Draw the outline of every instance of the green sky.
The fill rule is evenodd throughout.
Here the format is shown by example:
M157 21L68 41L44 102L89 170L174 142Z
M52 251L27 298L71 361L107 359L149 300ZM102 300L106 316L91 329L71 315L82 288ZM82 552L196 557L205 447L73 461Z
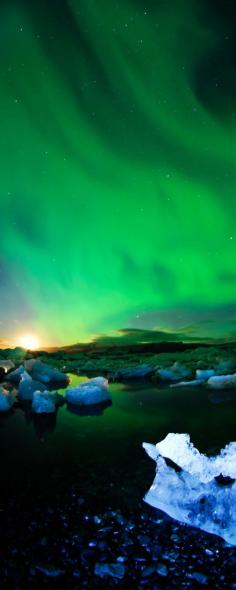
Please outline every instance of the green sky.
M197 334L209 317L216 333L235 329L236 307L235 229L236 147L234 102L236 92L231 75L230 15L219 11L211 1L179 0L168 3L163 1L121 0L117 3L109 0L61 0L57 2L17 0L2 2L0 12L1 91L0 96L1 127L0 142L1 164L0 189L0 325L2 339L16 343L20 335L30 332L38 335L44 344L66 344L121 328L159 328L171 330L192 326Z

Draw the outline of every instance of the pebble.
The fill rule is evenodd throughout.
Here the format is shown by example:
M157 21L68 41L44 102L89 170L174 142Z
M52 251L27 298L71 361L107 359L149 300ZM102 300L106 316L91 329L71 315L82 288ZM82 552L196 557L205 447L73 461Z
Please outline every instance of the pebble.
M62 575L66 572L65 571L52 565L48 564L49 565L36 565L36 569L44 574L48 577L57 577Z
M139 509L111 510L93 512L93 502L89 507L87 502L78 507L78 495L74 494L73 498L63 502L57 499L57 511L47 507L42 520L42 506L33 506L33 519L25 510L4 510L6 521L2 523L2 534L7 530L7 535L0 556L0 577L3 587L9 587L13 581L12 587L30 588L30 590L39 590L48 584L53 588L53 577L57 585L63 578L63 586L72 590L99 590L102 584L107 590L119 585L122 590L128 588L160 590L160 586L168 590L190 590L194 587L212 587L216 590L236 590L235 577L235 568L236 552L234 547L228 547L218 538L159 517L159 512L141 505ZM17 512L18 520L14 519ZM64 523L67 527L65 534Z
M102 577L111 576L115 578L121 579L124 577L125 573L125 567L123 564L119 563L97 563L96 562L94 571L95 575Z
M208 577L204 574L200 572L193 572L191 575L192 578L196 580L199 584L207 584L208 580Z
M156 567L156 569L157 573L161 576L163 577L167 576L168 572L167 566L165 564L161 563Z

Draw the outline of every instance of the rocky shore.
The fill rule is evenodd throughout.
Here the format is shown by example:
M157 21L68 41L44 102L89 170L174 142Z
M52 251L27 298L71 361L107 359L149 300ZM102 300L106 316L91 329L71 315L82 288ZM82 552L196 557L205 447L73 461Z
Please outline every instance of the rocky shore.
M57 496L49 501L37 494L34 506L27 490L24 496L6 500L4 508L0 513L1 548L0 553L0 570L1 588L15 590L41 590L42 587L51 589L65 586L73 590L97 588L118 588L122 590L128 588L155 590L189 589L208 588L234 590L236 586L236 550L228 546L219 538L179 524L165 516L162 512L152 509L140 502L133 508L124 508L121 501L121 508L108 507L105 512L100 510L95 498L86 494L86 500L75 487L66 493L58 490Z

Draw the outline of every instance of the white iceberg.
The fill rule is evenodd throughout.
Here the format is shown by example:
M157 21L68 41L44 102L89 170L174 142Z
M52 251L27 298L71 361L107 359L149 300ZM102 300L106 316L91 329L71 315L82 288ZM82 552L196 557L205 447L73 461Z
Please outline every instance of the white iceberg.
M0 388L0 413L4 413L10 410L13 405L15 401L15 399L14 395L13 395L3 388Z
M108 390L108 380L103 377L96 377L98 378L91 379L73 388L66 389L66 399L69 404L74 405L79 405L83 406L92 404L93 405L101 403L108 401L111 401L111 396Z
M207 387L214 389L221 389L236 388L236 372L235 374L223 375L217 376L217 375L210 377L207 381Z
M60 396L56 393L52 393L45 390L46 391L36 391L33 393L32 410L34 412L38 414L47 413L54 413L56 410L59 400Z
M170 385L170 387L202 386L206 386L212 389L217 389L236 388L236 374L228 375L216 375L214 369L209 369L205 370L197 369L196 372L196 379L188 381L181 381Z
M150 457L156 461L157 469L154 481L144 500L151 505L163 511L175 519L213 534L221 536L228 544L236 545L236 442L229 443L216 457L208 457L197 450L190 441L189 434L175 434L171 433L162 441L156 445L143 443L144 448Z

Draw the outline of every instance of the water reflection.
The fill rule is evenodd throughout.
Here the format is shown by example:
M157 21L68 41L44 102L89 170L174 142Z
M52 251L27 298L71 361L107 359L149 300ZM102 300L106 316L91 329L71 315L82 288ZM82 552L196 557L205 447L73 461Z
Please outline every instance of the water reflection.
M57 416L58 410L56 410L56 412L48 414L32 414L32 421L37 438L42 442L44 442L44 436L49 433L53 433L55 431L57 424Z
M56 411L51 413L36 413L32 411L32 401L19 399L17 396L18 392L18 388L14 385L8 382L6 385L7 390L16 396L16 401L13 408L4 414L0 414L0 427L5 425L10 416L16 411L16 416L20 415L24 417L25 426L33 426L37 439L44 443L46 434L51 434L56 430L59 412L62 406L66 405L68 415L73 414L79 417L98 417L103 415L106 409L112 405L112 401L108 400L98 404L82 406L71 405L66 403L65 394L66 388L61 389L57 389L58 396L57 400ZM82 383L88 378L75 375L70 375L69 377L71 386L75 386ZM55 388L46 388L56 393Z
M68 404L67 406L67 410L72 413L82 417L99 416L101 416L104 412L104 410L112 405L112 402L109 400L105 401L98 404L92 404L84 406L79 406Z
M45 439L45 435L49 433L53 433L56 429L57 423L57 419L59 408L60 407L56 408L56 411L51 413L45 414L37 414L32 412L31 405L30 401L19 402L18 406L20 413L24 415L25 424L28 426L32 425L38 439L43 443Z
M223 403L229 401L236 401L236 390L220 390L218 391L214 391L210 393L208 397L213 404Z
M132 439L133 452L139 452L140 444L144 437L150 440L165 436L168 431L183 432L190 432L193 440L203 451L208 452L221 447L233 438L235 430L234 416L236 399L236 391L209 391L204 388L188 388L175 390L167 387L160 388L147 383L125 384L113 383L108 385L112 398L112 407L109 402L98 406L75 407L66 405L65 389L57 390L60 395L61 403L66 407L58 408L55 416L33 416L31 409L31 402L25 403L18 401L14 406L12 412L0 418L4 420L4 424L9 420L8 430L17 441L20 435L22 447L29 434L24 431L24 423L33 426L33 431L36 435L35 440L41 439L49 433L53 445L57 446L65 437L68 442L79 435L88 436L98 444L107 444L106 436L115 441L121 438L129 445ZM72 388L85 381L87 377L70 374L69 376ZM8 384L8 390L18 393L13 386ZM23 412L24 420L19 421L19 417ZM0 440L0 445L4 444L4 440ZM14 421L9 418L15 415Z

